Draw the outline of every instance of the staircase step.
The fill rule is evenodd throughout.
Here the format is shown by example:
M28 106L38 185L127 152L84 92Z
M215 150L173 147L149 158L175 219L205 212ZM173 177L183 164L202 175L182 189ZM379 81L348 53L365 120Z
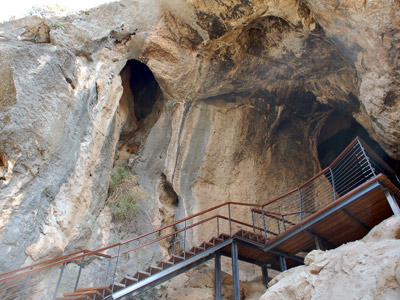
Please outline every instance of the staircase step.
M64 297L72 296L73 297L82 296L87 297L94 300L95 299L102 299L103 297L103 295L99 292L96 290L88 290L90 291L79 292L75 292L63 293ZM80 299L84 299L86 298L82 298Z
M157 273L163 270L161 269L163 268L152 266L151 266L145 271L151 274L152 275Z
M121 282L123 284L126 286L128 286L134 284L138 282L138 279L136 278L131 277L127 276L125 276Z
M183 251L179 253L178 257L180 257L184 259L187 259L194 256L195 254L194 252L190 251L183 252Z
M196 254L201 252L205 250L204 249L200 247L196 246L195 246L191 248L190 251L191 252L195 253Z
M214 237L212 238L208 241L214 245L215 245L220 243L224 240L216 237Z
M139 281L148 277L152 275L151 274L147 272L143 271L139 271L132 277L138 280Z
M221 240L226 240L230 238L230 235L223 233L222 232L219 236L219 238L223 239Z
M165 269L175 264L169 261L161 261L161 262L157 264L157 266L163 269Z
M175 264L179 262L184 260L184 257L179 256L177 255L173 255L169 260L169 261L174 263Z
M125 284L115 282L114 284L114 289L113 290L114 292L117 291L124 289L126 287ZM111 291L112 290L112 286L113 286L111 283L108 287Z
M208 242L204 242L200 244L200 247L204 250L205 250L214 246L214 244Z
M105 286L99 286L99 287L81 288L77 289L76 292L83 292L96 290L97 291L102 295L105 296L111 295L112 293L111 289L109 287Z
M89 300L90 298L86 295L81 295L79 296L71 296L57 297L56 300Z
M101 293L105 290L110 293L112 293L111 289L108 288L110 287L104 286L100 286L98 287L82 288L77 289L76 292L83 292L95 290L99 291Z
M239 230L233 235L238 236L243 237L243 236L245 233L246 232L242 229Z
M187 259L194 256L196 254L194 252L190 251L186 251L184 255L185 259Z

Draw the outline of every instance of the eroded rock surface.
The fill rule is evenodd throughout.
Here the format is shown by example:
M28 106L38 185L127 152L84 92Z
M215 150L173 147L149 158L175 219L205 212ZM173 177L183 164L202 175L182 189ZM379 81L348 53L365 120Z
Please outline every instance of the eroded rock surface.
M305 266L296 267L280 274L271 281L267 291L259 300L278 299L336 299L399 299L400 293L400 217L393 217L386 220L377 226L365 237L361 240L343 245L336 249L328 251L313 251L305 257Z
M0 225L0 270L6 271L25 264L92 246L98 248L227 201L264 202L298 185L321 169L317 151L321 131L330 115L336 113L361 124L366 135L374 138L391 157L397 159L400 140L398 71L399 25L399 1L272 1L128 0L109 4L72 16L44 19L33 17L0 24L0 154L5 157L0 176ZM132 225L123 232L116 230L105 202L113 167L122 165L134 172L145 195L140 201L141 211ZM154 89L135 89L142 83L132 80L139 61L149 68L154 78ZM324 140L338 134L343 126L325 130ZM148 261L159 248L142 259ZM193 240L201 240L200 234L194 233Z

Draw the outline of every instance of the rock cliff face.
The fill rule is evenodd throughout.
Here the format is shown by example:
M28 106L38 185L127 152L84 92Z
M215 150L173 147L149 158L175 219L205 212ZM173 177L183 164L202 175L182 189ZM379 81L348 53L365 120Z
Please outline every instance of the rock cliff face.
M26 264L83 248L98 248L226 201L263 202L298 185L317 172L329 151L337 150L338 141L348 143L355 135L355 131L368 141L394 166L400 157L399 83L400 5L399 1L338 1L206 0L126 0L62 18L43 19L32 17L0 24L0 200L0 270L5 271ZM111 174L115 166L124 166L134 173L145 195L138 200L142 211L126 229L116 226L106 201Z
M278 299L288 300L293 299L361 299L399 299L400 295L400 217L388 219L377 226L365 237L361 241L352 242L330 251L313 251L305 257L305 266L296 267L275 277L270 283L267 291L259 300Z

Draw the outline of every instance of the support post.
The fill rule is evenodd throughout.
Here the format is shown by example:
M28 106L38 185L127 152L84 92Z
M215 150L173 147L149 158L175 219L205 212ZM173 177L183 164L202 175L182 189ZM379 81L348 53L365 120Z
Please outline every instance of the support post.
M84 259L85 257L84 256L81 258L80 265L77 277L74 288L74 292L76 292L76 290L77 290L80 278L82 269L83 267Z
M279 256L279 260L281 271L282 272L286 271L287 270L286 259L284 256Z
M253 230L254 234L256 232L255 225L255 215L253 210L252 212L252 216Z
M217 234L218 238L220 234L219 225L219 216L217 216Z
M392 193L388 190L384 190L384 193L391 208L395 217L400 216L400 209L397 202Z
M184 233L184 245L183 254L185 260L186 258L186 221L185 219L184 226L185 226Z
M55 291L53 296L53 300L55 300L57 296L58 291L63 275L65 269L66 263L63 263L61 269L60 273L56 286Z
M264 266L261 266L262 275L263 283L266 288L268 288L269 279L268 278L268 269L266 265L262 265Z
M315 245L317 250L323 250L322 243L320 239L321 238L315 237L314 238Z
M221 270L221 255L220 253L216 253L215 258L215 299L218 300L222 300L222 289Z
M31 272L27 277L26 281L25 282L23 290L20 297L20 300L23 300L26 292L28 288L29 283L31 276Z
M230 203L228 203L228 207L229 219L230 233L231 238L232 236L232 227L231 216L231 212Z
M114 291L115 281L118 268L119 261L121 250L121 243L118 248L118 253L116 261L115 269L114 271L112 284L112 288L111 289L113 293Z
M238 252L237 243L236 241L232 241L232 248L231 252L232 258L232 270L233 282L234 300L240 300L240 287L239 276L238 257Z

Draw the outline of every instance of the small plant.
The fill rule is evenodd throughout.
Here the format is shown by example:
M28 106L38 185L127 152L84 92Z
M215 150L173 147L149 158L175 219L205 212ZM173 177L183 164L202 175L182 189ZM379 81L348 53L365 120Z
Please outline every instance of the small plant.
M129 191L131 192L125 192L127 193L121 195L116 203L111 209L114 216L118 219L131 219L135 216L136 212L140 209L140 205L137 203L133 201L135 201L134 197L133 192Z
M127 176L128 172L126 168L122 166L119 166L117 169L117 173L112 176L110 181L110 185L113 186L117 184L123 179Z
M162 291L166 291L164 290L168 289L168 286L163 284L161 285L160 286L160 290Z
M55 29L59 29L64 28L65 25L64 24L54 23L50 25L52 26L51 27Z
M111 209L113 220L122 225L126 222L131 221L135 216L141 207L139 203L144 196L144 191L140 188L135 175L123 166L118 166L111 177L109 187L108 195L106 203Z

